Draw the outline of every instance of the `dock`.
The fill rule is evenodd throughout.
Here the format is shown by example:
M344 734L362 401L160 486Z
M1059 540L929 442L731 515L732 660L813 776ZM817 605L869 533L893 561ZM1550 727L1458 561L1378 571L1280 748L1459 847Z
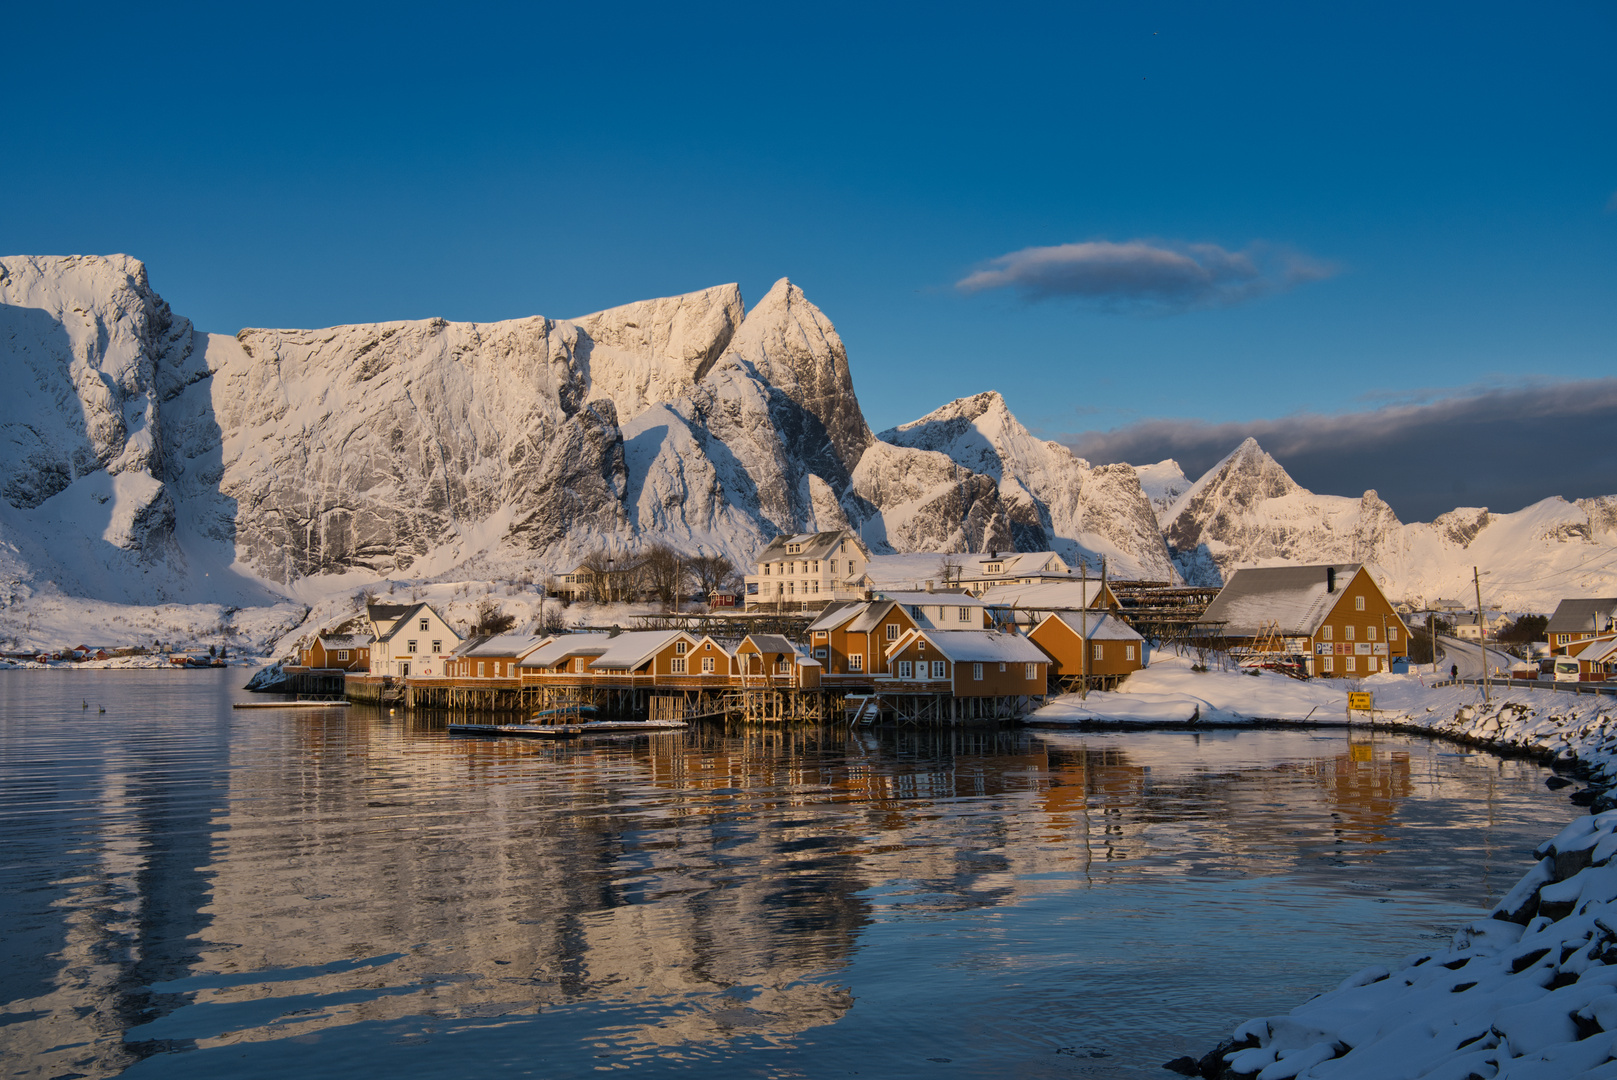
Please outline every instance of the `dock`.
M512 736L536 738L569 738L594 734L646 734L685 729L688 725L681 721L597 721L573 724L498 724L452 723L447 726L451 734L490 736Z
M348 708L350 703L346 700L338 699L336 700L299 700L256 702L238 702L233 704L233 709L271 709L294 708Z

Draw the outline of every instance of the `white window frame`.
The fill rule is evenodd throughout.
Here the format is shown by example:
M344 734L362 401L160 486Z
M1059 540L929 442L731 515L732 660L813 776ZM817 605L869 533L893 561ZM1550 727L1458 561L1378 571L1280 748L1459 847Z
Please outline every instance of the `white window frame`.
M1355 641L1356 628L1352 625L1348 625L1344 629L1345 636L1344 640L1349 641Z
M932 661L932 678L937 679L942 679L947 677L944 661Z
M848 656L848 671L855 673L862 673L864 670L864 657L862 653L850 653Z
M1125 646L1125 659L1132 662L1135 658L1135 647L1132 643Z
M430 628L430 623L428 618L424 617L419 620L418 629L422 632L427 632Z
M1092 660L1103 660L1103 643L1099 642L1092 642Z
M675 654L682 656L688 652L688 643L682 640L675 643Z
M911 661L904 660L898 662L898 678L904 680L909 680L913 678L913 665Z
M1033 661L1025 664L1025 680L1032 681L1037 678L1036 665Z
M411 639L406 641L406 649L407 653L412 655L416 653L416 647L417 643L416 640Z
M1352 655L1345 656L1344 670L1351 673L1356 671L1356 656Z
M1356 597L1355 598L1355 611L1366 611L1366 598L1361 595Z
M1333 640L1334 628L1330 625L1326 625L1321 628L1321 639L1325 641L1329 641Z
M895 623L887 623L885 627L886 640L891 641L896 641L899 635L899 624Z
M716 657L711 656L704 656L702 659L702 674L711 674L715 672Z
M672 674L680 675L687 674L687 662L684 656L678 656L670 659L670 670Z
M966 622L970 621L970 617L969 613L971 609L965 605L958 608L958 620L962 622Z
M980 681L983 677L983 665L979 662L974 662L973 667L973 679Z

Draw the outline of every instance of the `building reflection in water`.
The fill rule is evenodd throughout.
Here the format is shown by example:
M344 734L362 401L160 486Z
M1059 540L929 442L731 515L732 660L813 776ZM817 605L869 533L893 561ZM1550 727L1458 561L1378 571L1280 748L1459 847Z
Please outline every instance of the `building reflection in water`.
M1277 756L1261 734L1092 736L991 730L718 729L569 744L449 739L440 725L356 710L244 722L190 756L102 748L73 800L96 813L54 823L27 863L55 867L30 966L7 982L7 1060L24 1076L111 1075L150 1053L284 1040L372 1024L386 1039L414 1039L436 1025L528 1018L587 1005L598 1021L589 1038L618 1055L692 1056L739 1038L770 1045L837 1024L856 1006L849 968L875 922L986 911L1065 889L1116 886L1121 903L1153 875L1310 875L1387 859L1429 859L1394 843L1401 818L1443 815L1445 800L1477 801L1477 785L1452 771L1415 780L1409 750L1341 737L1317 738Z

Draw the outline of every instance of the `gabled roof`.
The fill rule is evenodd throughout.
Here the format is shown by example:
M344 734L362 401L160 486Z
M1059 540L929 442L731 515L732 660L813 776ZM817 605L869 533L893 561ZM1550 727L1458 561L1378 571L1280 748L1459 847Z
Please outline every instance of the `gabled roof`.
M1281 634L1311 637L1343 596L1347 586L1363 566L1358 563L1347 564L1242 568L1233 574L1199 621L1207 623L1223 622L1225 635L1233 637L1256 637L1273 623ZM1335 569L1335 592L1327 591L1327 569Z
M890 600L863 602L863 610L846 626L847 632L867 633L876 629L882 622L898 605Z
M905 648L914 637L923 637L951 662L1028 662L1049 663L1049 657L1036 645L1021 635L984 630L917 630L905 636L893 651Z
M1616 640L1598 641L1585 647L1582 651L1575 654L1575 658L1581 662L1602 663L1617 660L1617 639Z
M1546 633L1560 633L1595 632L1594 618L1600 617L1599 630L1603 632L1617 614L1617 598L1570 598L1561 600L1546 626Z
M677 639L696 640L685 632L678 630L659 631L634 631L621 633L608 639L608 648L593 662L589 665L591 669L614 669L633 670L650 659L658 651Z
M502 634L490 636L486 635L471 639L455 650L456 654L463 656L501 657L524 657L551 639L543 636L534 635Z
M1087 627L1084 617L1076 612L1053 612L1040 621L1034 632L1051 620L1058 620L1075 634L1090 640L1100 640L1143 641L1143 636L1118 617L1107 614L1092 614L1087 617Z
M878 599L890 600L908 606L924 606L928 605L986 607L985 602L964 591L940 590L928 591L889 591L883 590L878 593Z
M1100 579L1091 578L1086 581L1082 579L1042 582L1028 585L1014 584L991 585L982 591L982 601L991 606L1006 606L1047 610L1077 610L1093 606L1103 595Z
M761 634L749 635L742 643L743 647L749 641L762 654L798 654L797 647L787 638L781 635Z
M405 631L411 621L419 611L424 609L431 612L436 618L437 614L427 603L419 603L403 609L390 629L380 635L376 641L389 642L397 635ZM438 617L439 621L443 622L442 617Z
M612 639L610 634L603 632L592 632L559 635L524 657L519 664L524 667L551 667L564 660L579 656L598 656L606 652Z
M369 604L367 608L367 615L373 622L398 619L418 605L401 604Z
M787 559L826 559L832 557L843 540L853 541L859 548L862 555L868 555L866 548L855 534L843 530L777 536L757 554L755 562L769 562ZM787 553L790 545L802 545L800 551Z
M814 621L807 627L810 631L835 629L858 614L865 606L865 602L852 601L829 604L825 607Z

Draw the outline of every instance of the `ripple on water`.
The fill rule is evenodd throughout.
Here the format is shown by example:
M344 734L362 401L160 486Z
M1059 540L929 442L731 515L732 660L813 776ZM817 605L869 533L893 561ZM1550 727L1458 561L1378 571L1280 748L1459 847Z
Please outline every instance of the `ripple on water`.
M1203 1049L1245 1016L1286 1008L1370 962L1395 960L1433 942L1501 895L1525 869L1527 851L1576 812L1542 787L1542 769L1401 737L1364 741L1322 732L1130 733L743 731L701 726L671 737L568 745L450 739L441 725L366 711L232 713L239 672L0 673L0 823L9 839L0 888L8 929L0 959L0 1055L18 1076L350 1075L355 1069L420 1077L506 1070L564 1077L630 1068L649 1074L1157 1076L1161 1060ZM110 703L106 716L78 708L85 692Z

